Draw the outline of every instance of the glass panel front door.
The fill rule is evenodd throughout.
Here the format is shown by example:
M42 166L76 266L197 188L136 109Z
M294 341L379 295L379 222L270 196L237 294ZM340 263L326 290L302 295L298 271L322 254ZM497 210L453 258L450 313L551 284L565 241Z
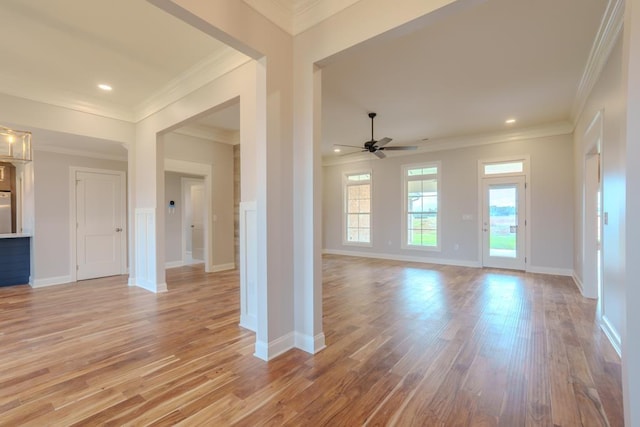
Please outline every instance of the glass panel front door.
M493 178L483 178L483 220L482 224L483 244L483 265L488 267L505 268L525 270L525 247L524 243L525 235L525 192L524 177L517 177Z
M489 248L490 256L497 257L516 258L518 218L517 203L517 191L516 186L512 184L504 186L490 186L489 191Z

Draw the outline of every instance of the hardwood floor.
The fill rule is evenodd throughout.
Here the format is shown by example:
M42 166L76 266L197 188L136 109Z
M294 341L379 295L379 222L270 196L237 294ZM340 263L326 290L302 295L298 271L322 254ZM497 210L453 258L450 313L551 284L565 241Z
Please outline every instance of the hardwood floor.
M623 426L623 418L619 359L594 321L595 302L581 298L570 278L467 268L413 264L327 255L324 259L324 328L328 348L314 356L295 349L268 363L253 357L255 335L239 327L239 293L237 272L204 274L197 266L168 270L169 292L157 295L127 285L123 276L34 290L26 286L0 288L0 426L78 425L204 425L407 426Z

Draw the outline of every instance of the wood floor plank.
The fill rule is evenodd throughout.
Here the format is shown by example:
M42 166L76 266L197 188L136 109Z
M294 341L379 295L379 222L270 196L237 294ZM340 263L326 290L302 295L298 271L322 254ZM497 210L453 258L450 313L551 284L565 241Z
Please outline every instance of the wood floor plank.
M205 273L200 265L167 270L168 292L156 295L127 285L125 277L119 276L39 289L22 286L0 288L0 426L141 425L170 426L410 426L623 426L620 360L596 322L596 302L582 298L570 278L498 270L429 265L338 256L323 257L323 321L327 348L314 356L295 349L267 363L254 357L255 334L239 327L239 272Z

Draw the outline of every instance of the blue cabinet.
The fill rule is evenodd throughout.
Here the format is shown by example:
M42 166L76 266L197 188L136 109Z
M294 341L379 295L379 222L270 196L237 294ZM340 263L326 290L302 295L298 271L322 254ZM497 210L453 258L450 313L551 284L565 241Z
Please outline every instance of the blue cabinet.
M29 283L30 269L30 237L11 237L9 238L0 238L0 286L9 286Z

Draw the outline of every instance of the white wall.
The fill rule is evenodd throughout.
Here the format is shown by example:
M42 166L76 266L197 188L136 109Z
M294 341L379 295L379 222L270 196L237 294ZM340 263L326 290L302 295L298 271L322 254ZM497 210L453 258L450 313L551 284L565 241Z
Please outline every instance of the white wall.
M583 204L585 154L589 150L584 139L585 132L598 111L603 110L602 172L602 193L603 201L602 210L608 214L608 224L603 226L602 245L603 264L602 269L602 295L601 308L604 322L616 345L620 348L620 338L624 325L625 285L624 281L625 261L624 253L625 235L625 143L623 134L625 119L625 97L621 81L622 53L622 39L620 39L611 54L608 61L590 95L584 109L577 122L574 145L575 189L574 242L575 248L583 248L582 225L584 219ZM581 250L576 250L574 264L575 274L582 281L584 269Z
M33 241L33 264L32 279L36 285L40 283L64 283L70 280L70 211L70 198L69 175L71 166L124 171L128 170L126 162L99 159L67 155L43 151L35 151L33 156L35 213L35 227Z
M640 287L637 282L640 275L640 222L636 219L640 217L640 169L637 164L640 156L640 78L640 0L626 0L625 5L623 64L623 90L626 100L626 118L624 138L626 145L626 217L631 219L626 225L627 236L625 254L626 263L625 280L626 299L625 304L626 320L623 332L622 369L625 422L627 426L640 426L640 363L640 326L640 311L638 307L640 300Z
M184 212L181 183L182 174L171 172L165 172L165 208L167 212L165 219L165 234L166 238L165 251L165 261L167 265L172 265L182 261L182 219ZM176 203L175 208L171 213L168 207L171 200Z
M165 158L206 164L211 165L213 172L211 185L212 201L210 208L214 219L210 226L212 241L212 267L235 264L234 239L233 170L234 165L233 158L233 146L228 144L220 143L199 138L174 133L165 134ZM167 234L166 247L171 243ZM168 213L165 217L165 222L170 222ZM173 261L167 258L166 262ZM165 181L166 186L170 181Z
M324 167L324 190L323 217L325 250L357 252L404 257L418 257L438 262L466 265L480 265L479 240L480 221L478 209L478 160L488 160L510 156L529 155L531 168L529 187L531 194L530 217L527 222L531 232L531 252L528 256L528 270L570 274L572 270L573 212L572 193L572 140L569 134L541 138L395 157L380 160L373 158L369 161ZM441 161L441 252L402 249L402 165L429 161ZM372 169L372 248L347 245L342 244L342 177L344 172ZM473 215L471 221L461 219L464 214Z

